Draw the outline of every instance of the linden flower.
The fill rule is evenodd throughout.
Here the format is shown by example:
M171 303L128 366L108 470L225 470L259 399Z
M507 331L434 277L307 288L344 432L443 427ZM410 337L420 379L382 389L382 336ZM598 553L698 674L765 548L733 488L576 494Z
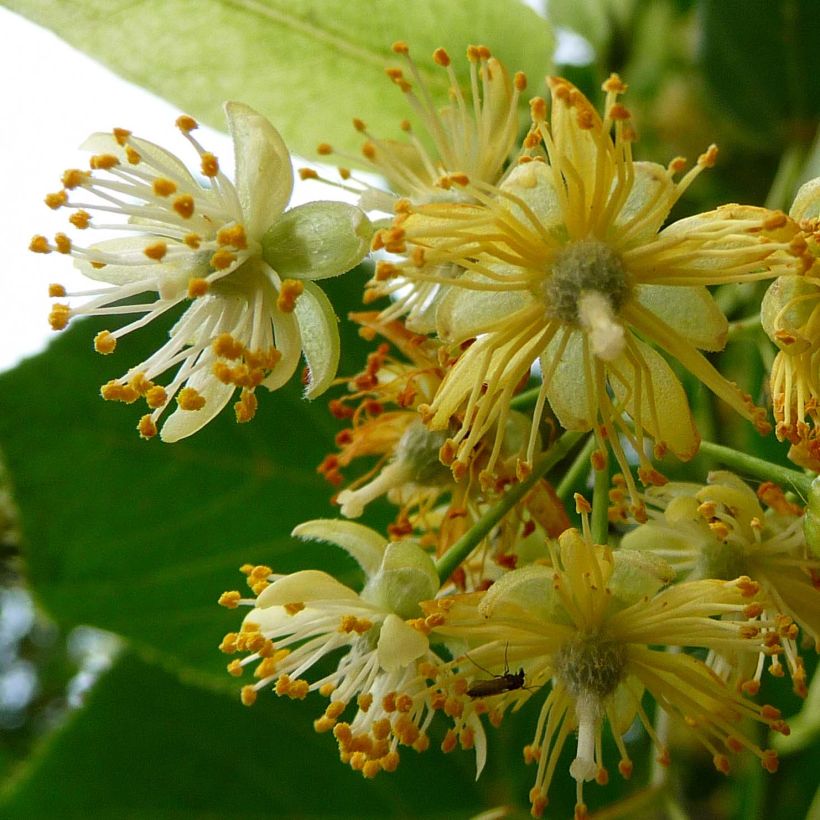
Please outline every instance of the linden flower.
M547 123L545 100L532 100L533 127L525 143L530 152L498 187L474 179L454 179L477 203L410 206L384 234L409 257L399 268L401 275L415 282L441 282L435 267L449 262L465 269L465 274L451 282L437 312L439 336L462 353L424 414L431 429L445 429L456 413L463 421L451 442L456 462L467 461L476 442L495 424L502 431L512 397L536 363L540 363L542 382L534 413L537 422L547 400L565 429L594 430L602 447L606 441L628 476L624 439L636 450L644 481L660 480L644 451L647 437L654 439L657 457L669 450L685 460L697 452L699 440L681 383L652 343L666 352L761 430L768 430L763 411L718 373L699 351L723 348L728 324L705 286L769 278L801 269L805 243L791 219L764 209L732 205L680 221L658 232L673 205L703 169L714 164L717 150L713 145L678 182L673 177L685 164L678 158L667 167L632 161L632 133L626 109L617 100L626 87L615 74L604 85L606 96L603 120L572 83L551 77L552 115ZM538 425L534 423L526 461L532 462ZM629 477L633 499L638 495Z
M410 540L388 544L377 532L352 522L319 520L300 525L293 532L300 538L332 542L348 551L359 563L368 579L360 594L325 573L310 569L283 576L273 575L269 567L244 567L256 598L244 598L237 592L226 592L219 603L230 608L240 605L252 607L239 633L228 633L220 648L227 653L245 652L244 659L231 661L227 670L238 677L246 666L255 665L256 683L242 687L242 702L251 706L260 689L273 685L277 694L301 699L315 689L331 700L323 716L313 723L317 732L334 731L343 761L367 777L395 769L399 761L398 745L412 746L418 752L430 745L426 731L435 713L427 680L442 661L431 649L422 619L406 621L422 614L418 601L436 596L439 581L430 557ZM346 650L334 670L310 682L304 676L324 658L340 649ZM338 721L352 701L356 710L351 722Z
M342 184L344 189L360 194L360 206L366 211L375 210L391 213L402 209L404 198L415 204L444 201L468 201L470 197L452 183L452 174L463 174L486 183L496 183L501 179L518 134L518 101L527 84L525 75L518 71L512 79L486 46L469 46L466 54L470 67L470 92L463 91L445 48L437 48L433 54L433 63L446 72L451 104L441 109L436 108L428 83L411 57L406 42L393 44L393 52L403 59L407 69L389 68L386 73L405 96L423 131L418 137L407 119L400 126L407 135L406 141L382 139L373 135L362 120L355 118L353 126L367 138L361 150L370 170L386 179L394 193L389 193L354 179L346 168L339 169L343 179L358 182L358 187ZM366 300L393 295L396 301L382 313L386 320L407 314L408 327L419 332L432 332L435 327L435 309L444 290L439 284L401 280L384 281L385 269L383 265L368 286ZM437 271L441 277L450 278L461 272L457 267L445 264ZM323 144L317 148L320 155L334 154L331 145ZM318 178L315 172L308 169L300 172L303 178ZM376 245L391 250L390 240Z
M416 409L420 403L431 401L444 375L438 360L439 345L433 340L410 332L398 321L387 322L374 313L354 313L349 317L360 324L368 337L378 333L403 355L397 356L385 342L368 355L365 369L348 383L352 393L330 403L334 416L351 419L352 425L337 436L340 453L327 456L318 469L334 486L343 483L342 470L358 459L370 456L380 457L375 466L340 492L335 499L345 517L358 518L372 501L383 496L399 507L396 519L387 529L392 537L401 538L416 532L441 556L462 536L515 477L514 463L529 435L529 421L521 414L513 413L508 422L496 483L483 487L478 479L493 438L481 443L469 473L455 479L451 471L442 465L438 454L446 438L444 432L430 431L422 424ZM515 564L520 547L529 534L536 539L539 531L555 537L570 525L564 507L547 481L541 479L514 510L499 525L479 552L481 557L458 570L457 582L461 588L472 588L487 580L492 563L507 567Z
M659 488L651 488L646 494L650 520L623 537L623 548L649 550L667 560L684 579L716 578L728 579L747 574L761 586L760 600L766 606L761 616L774 626L768 628L767 642L781 645L796 693L806 695L806 672L798 651L797 626L820 648L820 555L813 555L807 543L801 509L786 501L781 490L771 483L762 484L757 495L770 507L765 512L754 492L734 474L723 471L709 473L707 485L671 483ZM756 692L765 662L765 655L761 654L746 689ZM736 674L734 658L717 657L713 663L725 675ZM772 657L769 669L772 674L781 676L785 673L777 657Z
M193 434L215 417L239 388L242 392L235 408L238 421L248 421L256 412L255 388L261 384L273 391L290 379L303 352L308 366L307 397L322 394L335 376L339 352L337 319L327 298L313 281L343 273L359 262L366 253L371 231L367 217L351 205L318 201L286 211L294 182L289 154L279 134L267 120L247 106L232 101L224 106L236 153L236 184L223 175L216 157L203 149L192 135L197 121L183 115L176 125L198 153L206 184L201 184L175 155L122 129L90 137L83 147L94 152L89 171L70 169L62 177L64 189L45 198L51 208L69 207L74 211L69 220L76 229L100 228L124 231L126 236L81 247L61 233L50 240L37 235L30 246L33 251L71 254L84 276L105 284L93 290L68 295L60 285L51 285L50 296L90 297L78 307L56 302L49 318L55 331L64 328L71 316L139 314L139 318L113 331L102 331L94 340L99 353L112 354L119 339L177 306L191 301L164 345L151 356L102 388L103 398L131 403L143 396L150 409L137 426L143 438L157 434L157 422L176 396L178 407L164 422L161 437L169 443ZM127 218L125 222L101 224L97 217L109 214ZM156 298L122 305L123 300L154 291ZM177 371L165 387L154 380L175 366ZM83 202L82 194L93 194L96 200Z
M730 769L726 752L749 748L770 772L777 768L776 752L762 749L738 731L743 718L751 718L780 731L787 731L775 708L753 704L720 680L705 664L689 654L665 652L653 647L696 647L753 654L761 650L760 623L748 621L762 609L753 599L758 586L746 577L729 582L708 580L686 583L658 592L665 579L656 562L645 561L640 554L594 546L588 536L568 529L552 547L554 568L533 565L507 574L485 593L462 594L427 605L428 618L437 618L433 634L464 639L470 648L460 667L475 680L478 666L501 675L489 686L458 686L464 708L474 708L479 698L497 722L508 706L519 707L534 689L552 681L539 715L532 743L524 749L525 759L538 765L530 797L533 816L540 816L547 804L548 791L565 741L577 731L577 751L569 772L577 783L576 818L585 817L584 784L593 779L604 785L609 777L602 758L602 725L608 720L620 754L619 771L627 779L634 768L622 737L637 715L666 765L670 755L641 703L646 691L664 711L683 718L698 740L712 753L715 766L724 773Z
M779 350L772 367L770 382L776 421L776 433L779 439L788 439L793 445L789 455L796 462L817 472L820 468L820 177L801 186L789 215L798 222L806 237L813 264L806 276L781 278L772 283L763 300L761 315L763 327Z

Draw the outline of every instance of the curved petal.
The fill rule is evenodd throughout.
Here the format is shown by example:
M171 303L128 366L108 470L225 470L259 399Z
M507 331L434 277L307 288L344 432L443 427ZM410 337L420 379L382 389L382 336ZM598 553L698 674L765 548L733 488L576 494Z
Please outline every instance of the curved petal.
M428 638L396 615L392 613L387 615L382 625L377 646L379 664L386 672L392 672L407 666L415 660L425 654L429 647Z
M586 366L584 359L584 338L581 332L567 329L552 339L540 360L542 373L547 373L554 364L553 359L558 353L565 334L569 334L563 353L553 372L547 392L548 401L563 428L567 430L590 430L596 421L595 407L591 399Z
M293 171L288 150L277 130L261 115L248 106L237 102L226 102L225 109L230 133L233 137L236 161L236 178L235 182L247 232L250 237L258 239L271 224L283 213L292 193L293 183Z
M299 325L302 350L308 367L308 380L305 392L306 397L312 399L322 394L332 383L338 368L340 349L338 319L328 298L318 286L309 281L305 281L303 291L296 301L294 312Z
M625 409L632 419L652 436L656 443L665 445L679 458L686 461L698 451L700 439L692 418L686 394L679 380L665 360L648 345L632 336L627 349L612 365L612 370L625 375L625 382L610 375L609 382L616 397L622 402ZM637 363L633 361L630 351L639 359Z
M293 313L284 313L274 308L271 316L271 320L274 326L275 345L282 357L262 384L270 391L276 390L289 380L295 371L299 361L302 345L298 321Z
M303 570L282 577L276 580L260 593L256 600L256 608L266 608L272 606L282 606L292 603L306 603L320 601L361 601L358 594L328 574L317 570Z
M706 287L697 286L643 285L635 288L634 297L642 305L679 333L697 348L712 351L719 351L725 347L729 323Z
M789 213L792 218L796 220L813 219L820 217L820 176L805 183L798 191L791 209Z
M618 235L638 216L644 226L630 238L630 244L640 244L656 234L667 217L674 200L671 195L675 188L675 184L668 170L661 165L651 162L633 162L634 180L626 201L615 218L612 231L612 240L617 243ZM663 207L659 207L662 203L666 203Z
M563 215L555 188L552 171L543 162L530 162L515 166L504 181L499 187L501 191L519 198L526 204L541 224L548 230L563 230ZM529 220L522 209L514 200L502 195L501 200L510 211L523 223L530 224Z
M320 541L333 544L343 549L354 558L368 577L376 573L381 564L387 542L380 534L368 527L354 522L334 519L316 519L298 525L292 532L292 536L309 541Z

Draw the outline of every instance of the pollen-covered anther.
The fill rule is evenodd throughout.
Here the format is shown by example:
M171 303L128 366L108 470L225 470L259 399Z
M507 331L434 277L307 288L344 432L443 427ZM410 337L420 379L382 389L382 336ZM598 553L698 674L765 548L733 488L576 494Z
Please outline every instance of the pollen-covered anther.
M178 215L184 219L190 219L194 212L195 208L194 198L189 194L180 194L179 196L175 197L172 203L172 208Z
M301 180L319 180L319 175L314 169L308 168L300 168L297 172Z
M253 685L245 685L240 691L240 698L243 705L250 706L254 704L257 698L257 691Z
M67 326L71 313L69 306L67 304L57 303L52 306L48 318L49 324L53 330L62 330Z
M242 250L247 248L247 237L244 228L241 224L234 224L220 229L217 234L217 243L222 246L231 246L238 250Z
M718 149L717 145L713 144L708 147L706 151L698 157L697 164L705 168L710 168L714 166L717 160L718 153Z
M759 593L760 589L759 583L753 581L747 576L740 576L735 582L743 597L748 597L750 598L755 596Z
M184 387L177 395L177 401L180 408L187 411L196 411L200 410L205 406L206 400L194 387Z
M363 618L359 618L353 615L343 615L340 621L339 632L348 633L354 632L361 635L367 632L372 628L373 624L370 620Z
M209 287L209 283L205 278L195 277L189 280L187 294L191 299L203 297L208 293Z
M161 241L158 241L147 246L143 250L143 254L150 259L159 262L164 258L167 252L167 246L165 242Z
M65 189L72 190L80 186L91 177L90 172L78 169L67 169L62 176L61 181Z
M230 267L235 262L237 258L235 254L223 248L219 248L210 258L210 266L216 270L224 270Z
M218 600L218 604L226 608L233 609L238 606L242 596L237 590L223 592Z
M156 436L158 431L156 423L150 414L146 414L141 417L137 425L137 429L140 437L147 440Z
M48 254L52 252L52 249L46 236L41 235L35 235L29 243L29 250L35 253Z
M776 751L771 749L763 750L763 754L761 758L761 764L766 771L770 773L774 773L778 770L779 764L778 756Z
M108 170L119 165L120 163L119 159L114 154L101 154L92 156L89 161L90 168L93 170Z
M258 406L258 401L255 395L251 390L243 389L240 395L240 399L234 404L234 410L237 423L246 423L252 420L255 416Z
M162 177L157 177L152 184L152 189L155 195L161 197L168 197L177 192L177 185L172 180Z
M112 353L116 347L117 339L108 330L102 330L94 337L94 348L96 352L105 355Z
M276 302L277 307L281 312L290 313L294 311L297 298L304 292L304 285L302 281L291 279L285 279L282 283Z
M203 175L211 178L216 177L219 173L219 163L217 158L212 152L204 152L201 156L201 161L200 165Z
M46 205L53 210L60 208L68 202L68 197L65 189L57 192L47 194L44 199Z

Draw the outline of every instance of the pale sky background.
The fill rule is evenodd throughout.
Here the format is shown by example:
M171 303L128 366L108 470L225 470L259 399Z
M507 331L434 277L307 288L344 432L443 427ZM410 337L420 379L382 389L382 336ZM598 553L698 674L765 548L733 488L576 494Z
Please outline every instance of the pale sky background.
M0 127L0 177L3 186L0 201L0 244L4 251L0 276L0 372L23 358L40 352L54 335L46 322L51 303L47 297L48 283L58 281L69 289L88 286L74 271L70 260L57 254L35 255L26 249L34 234L51 235L67 228L66 211L51 212L43 202L44 194L61 189L60 176L66 167L86 167L88 154L77 149L90 133L122 126L177 153L186 164L195 162L195 155L173 126L180 110L147 92L124 81L45 30L0 7L0 101L5 119ZM223 168L233 168L230 138L203 126L197 136L202 144L219 156ZM570 59L584 49L579 37L559 36L559 47ZM297 183L292 204L317 197L315 184L302 189ZM338 199L343 193L327 187L321 197ZM536 8L540 0L528 0Z

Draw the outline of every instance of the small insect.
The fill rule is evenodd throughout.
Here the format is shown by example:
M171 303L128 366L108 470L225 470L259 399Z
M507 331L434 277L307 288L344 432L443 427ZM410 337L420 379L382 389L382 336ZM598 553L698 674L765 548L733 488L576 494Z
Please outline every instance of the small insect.
M488 674L492 675L492 679L476 681L467 689L466 694L473 699L493 696L502 693L525 688L525 673L523 667L514 673L510 671L507 659L507 647L505 651L505 668L503 674L496 675L478 664L470 657L471 662L480 669Z

